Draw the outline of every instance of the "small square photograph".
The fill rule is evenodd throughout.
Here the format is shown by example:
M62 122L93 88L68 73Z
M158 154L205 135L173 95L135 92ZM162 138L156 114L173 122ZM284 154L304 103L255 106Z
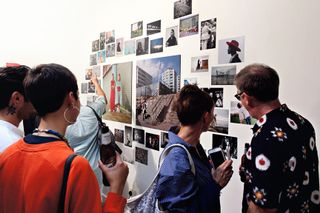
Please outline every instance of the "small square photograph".
M115 44L113 43L108 45L107 44L106 51L106 57L111 57L115 56Z
M163 38L159 38L157 39L151 40L150 43L150 53L153 54L151 53L156 53L163 52Z
M99 65L95 65L97 66L93 66L92 70L94 74L95 74L97 78L100 78L101 76L101 66Z
M200 88L204 91L209 94L209 95L213 100L214 102L215 100L215 107L219 107L222 108L223 106L223 88Z
M132 127L128 126L125 126L125 136L124 145L127 146L132 147Z
M100 51L99 50L99 39L95 40L92 42L92 52Z
M81 83L81 93L83 94L87 94L88 92L88 83Z
M90 66L95 65L97 65L97 54L95 53L93 54L91 54L90 57Z
M85 71L85 80L90 80L92 76L92 72L93 72L92 68L87 68Z
M100 50L104 50L105 48L106 37L106 33L105 32L101 32L100 35L100 41L99 39L100 46Z
M92 95L87 95L87 105L89 105L90 106L94 101L95 103L95 101L97 97L98 96Z
M231 158L237 159L237 152L238 154L237 147L237 138L235 137L221 135L213 134L212 137L212 148L220 147L223 151L226 158L228 159L228 157Z
M118 142L123 143L124 141L124 130L116 129L115 127L114 131L115 141Z
M229 110L227 109L223 109L215 107L214 110L214 116L213 120L210 125L208 131L217 132L225 134L228 134L229 116Z
M105 63L106 61L106 50L101 50L103 51L99 51L97 54L98 58L98 63Z
M234 80L236 73L236 65L231 65L229 66L215 66L211 67L211 85L232 85L234 84Z
M209 19L201 22L201 27L200 44L200 50L212 49L216 47L216 18L212 18L214 19Z
M144 131L145 130L141 129L134 128L133 131L133 141L135 141L141 144L144 144Z
M142 36L143 32L143 21L141 21L131 24L131 38L136 38L134 37Z
M129 41L125 41L124 44L124 54L126 55L135 54L135 40L127 40Z
M146 147L152 149L159 151L159 135L148 133L146 133Z
M203 56L193 57L191 59L191 71L192 73L203 72L208 72L209 64L209 56L207 55Z
M88 93L95 93L95 86L90 80L88 83Z
M218 63L220 64L235 63L239 63L244 62L244 51L245 40L244 36L240 37L237 37L220 40L219 39L219 44Z
M120 148L122 149L122 157L123 161L128 162L126 163L134 164L134 150L131 148L125 147Z
M115 41L115 30L111 30L113 31L109 31L105 33L105 37L106 35L105 39L105 43L108 44L116 42Z
M137 56L140 55L148 54L149 50L149 37L145 37L147 38L144 38L136 40L136 54Z
M148 150L142 148L136 147L135 148L135 161L141 163L145 165L148 165Z
M192 12L192 0L181 0L174 2L174 19L191 14Z
M185 78L184 81L184 85L189 85L189 84L193 85L197 85L197 78L193 77L194 78Z
M149 35L159 33L161 32L161 20L160 20L150 23L147 24L147 35Z
M165 148L168 143L169 143L169 139L168 132L161 132L161 148Z
M185 18L181 18L180 21L180 28L179 33L180 31L179 38L198 34L199 30L199 15L195 15L190 17Z
M166 47L175 46L178 44L177 40L178 26L172 26L174 27L170 27L166 29Z
M256 123L256 119L252 118L248 111L245 108L239 101L231 101L230 114L230 122L232 123L245 124L249 125L253 125Z
M119 39L116 39L116 55L119 56L123 55L123 40L125 39L121 38L117 38Z

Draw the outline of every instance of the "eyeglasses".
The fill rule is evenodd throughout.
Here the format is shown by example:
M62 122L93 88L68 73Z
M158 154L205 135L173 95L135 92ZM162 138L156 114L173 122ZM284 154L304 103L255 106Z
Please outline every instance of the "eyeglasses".
M242 92L235 94L234 97L240 101L241 99L241 95L243 94L243 90Z

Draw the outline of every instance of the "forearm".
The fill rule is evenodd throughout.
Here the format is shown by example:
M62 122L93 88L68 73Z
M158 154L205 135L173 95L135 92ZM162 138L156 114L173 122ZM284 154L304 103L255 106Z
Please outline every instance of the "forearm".
M103 96L107 105L107 102L108 104L105 92L103 90L98 82L94 82L94 84L96 88L96 94L99 96Z

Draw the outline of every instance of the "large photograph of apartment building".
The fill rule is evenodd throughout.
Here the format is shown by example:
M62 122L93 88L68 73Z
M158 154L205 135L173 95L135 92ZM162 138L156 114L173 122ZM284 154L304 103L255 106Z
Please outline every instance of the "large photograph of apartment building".
M136 125L163 130L168 130L171 126L178 125L179 122L176 113L172 109L173 102L175 94L180 90L181 55L177 55L171 56L158 58L148 59L137 61L136 66L137 77L136 86Z

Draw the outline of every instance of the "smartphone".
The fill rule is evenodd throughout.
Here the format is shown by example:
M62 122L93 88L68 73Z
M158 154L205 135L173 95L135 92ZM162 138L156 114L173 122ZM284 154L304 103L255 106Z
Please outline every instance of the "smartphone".
M226 159L224 154L221 148L219 147L218 147L208 150L208 154L210 158L215 169L219 167Z

